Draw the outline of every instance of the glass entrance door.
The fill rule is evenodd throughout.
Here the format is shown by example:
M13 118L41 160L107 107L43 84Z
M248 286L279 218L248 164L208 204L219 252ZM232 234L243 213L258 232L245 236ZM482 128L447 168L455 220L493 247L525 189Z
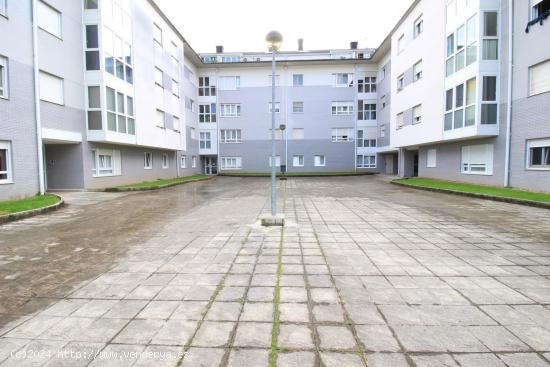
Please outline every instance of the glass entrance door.
M204 166L205 174L208 175L217 175L218 171L217 166L217 157L205 157L205 162Z

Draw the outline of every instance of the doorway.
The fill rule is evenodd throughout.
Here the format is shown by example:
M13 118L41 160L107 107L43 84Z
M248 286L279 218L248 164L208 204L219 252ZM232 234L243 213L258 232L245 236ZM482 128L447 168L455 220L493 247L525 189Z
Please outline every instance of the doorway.
M218 174L217 161L217 157L209 156L205 157L204 158L204 173L207 175L216 175Z
M413 177L418 177L419 173L419 155L418 151L414 153L414 160Z

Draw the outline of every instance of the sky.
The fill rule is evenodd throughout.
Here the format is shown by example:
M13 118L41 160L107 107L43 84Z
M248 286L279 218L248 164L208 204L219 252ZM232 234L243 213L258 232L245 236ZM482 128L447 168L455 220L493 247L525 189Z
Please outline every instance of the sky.
M297 39L304 38L304 50L341 49L349 48L350 41L358 41L361 48L378 47L413 1L407 0L274 0L155 0L197 53L215 52L215 45L224 45L224 52L253 52L266 51L265 36L270 30L277 30L283 35L284 41L281 50L286 51L297 50Z

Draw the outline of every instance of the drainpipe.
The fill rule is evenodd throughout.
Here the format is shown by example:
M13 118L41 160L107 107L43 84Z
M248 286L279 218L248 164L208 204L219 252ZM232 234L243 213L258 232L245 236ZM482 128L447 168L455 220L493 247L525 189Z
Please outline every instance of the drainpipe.
M508 23L509 30L508 39L508 67L507 74L508 78L507 83L507 109L506 132L506 147L505 156L504 179L504 187L510 187L510 169L511 131L512 97L513 77L512 73L513 69L513 0L508 0L508 16L509 14Z
M33 43L33 57L34 79L34 95L36 128L37 150L39 185L39 192L42 196L45 192L44 169L44 157L42 144L41 121L40 99L39 94L39 77L38 54L38 43L37 36L38 38L37 15L37 0L32 0L32 11Z

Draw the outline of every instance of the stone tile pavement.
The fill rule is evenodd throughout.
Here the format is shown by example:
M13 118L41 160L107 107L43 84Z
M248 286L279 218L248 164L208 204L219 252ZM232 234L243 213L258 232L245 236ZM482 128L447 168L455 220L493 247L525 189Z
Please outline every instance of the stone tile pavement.
M422 192L391 186L373 177L293 179L279 184L280 206L288 220L285 228L261 228L257 217L268 209L267 180L218 178L210 182L188 185L154 194L130 195L89 206L77 219L18 228L4 233L3 242L12 248L20 243L26 255L34 249L24 241L46 229L52 237L55 229L77 227L87 220L107 226L106 234L95 228L101 264L85 257L74 258L70 237L60 237L60 251L43 263L54 275L67 276L66 261L85 270L86 279L70 277L54 295L43 294L39 281L30 286L4 277L0 286L4 300L11 290L33 308L17 311L4 306L0 343L0 359L5 366L300 366L396 366L550 366L550 224L545 210ZM18 270L33 263L27 255L13 261L14 254L3 248L7 263L0 265L0 273L19 262ZM105 211L125 218L123 232L113 238ZM23 289L35 293L26 298ZM139 227L128 225L126 221L139 223ZM43 272L39 261L36 271Z

